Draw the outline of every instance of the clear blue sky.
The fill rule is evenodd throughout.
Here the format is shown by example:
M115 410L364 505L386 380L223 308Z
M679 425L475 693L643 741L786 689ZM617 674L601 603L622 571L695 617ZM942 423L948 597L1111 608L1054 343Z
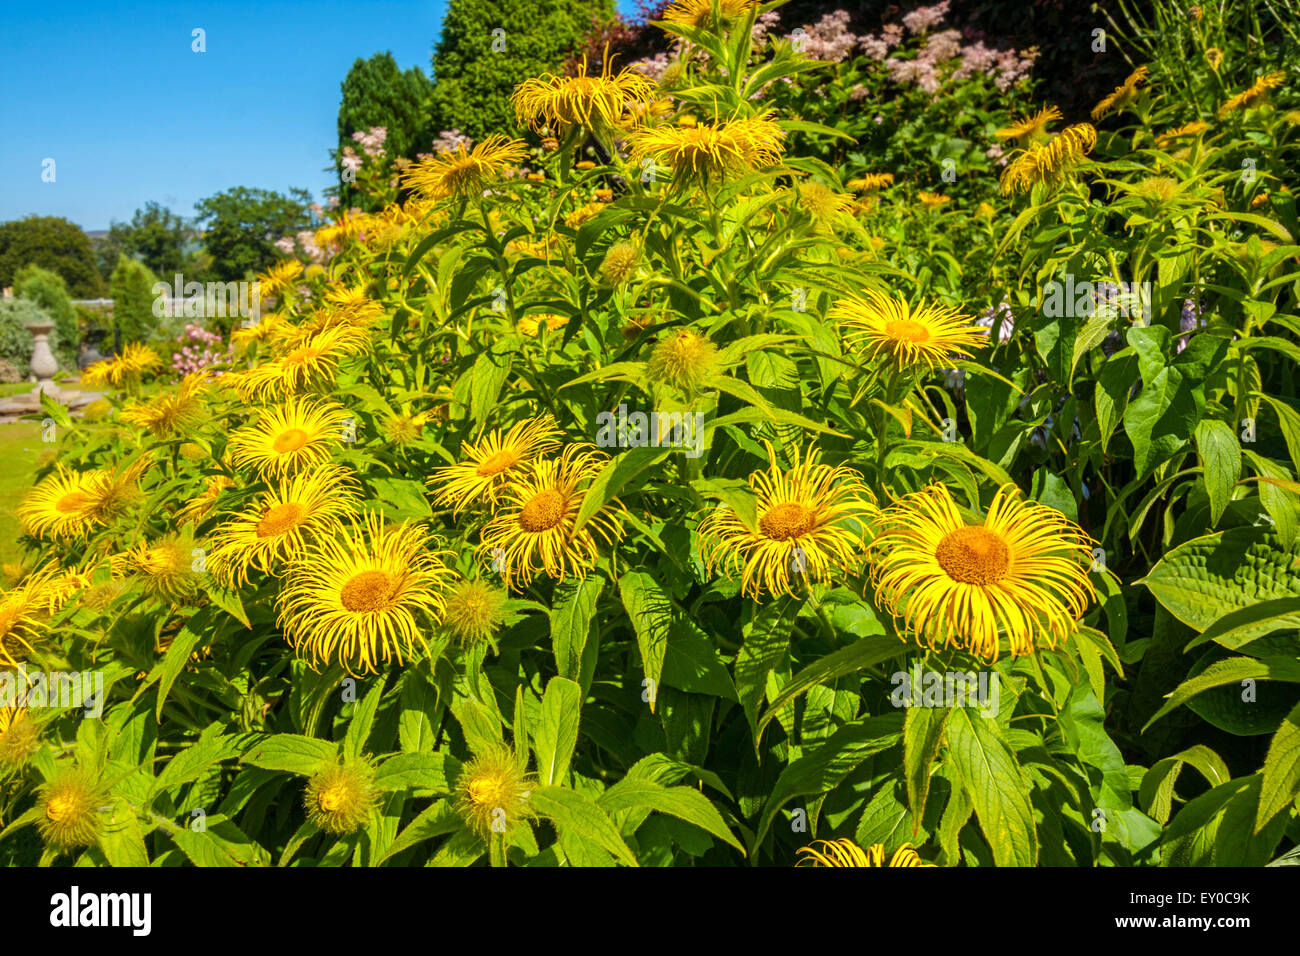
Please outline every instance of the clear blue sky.
M112 220L125 221L148 200L155 200L188 217L196 200L237 185L283 191L296 186L310 190L316 199L330 182L328 150L334 146L341 82L354 59L389 50L402 70L418 65L427 72L447 0L266 0L217 3L75 0L71 2L6 2L0 69L0 222L34 213L64 217L89 230L106 229ZM206 30L206 53L191 51L193 29ZM55 159L55 183L42 182L42 162Z

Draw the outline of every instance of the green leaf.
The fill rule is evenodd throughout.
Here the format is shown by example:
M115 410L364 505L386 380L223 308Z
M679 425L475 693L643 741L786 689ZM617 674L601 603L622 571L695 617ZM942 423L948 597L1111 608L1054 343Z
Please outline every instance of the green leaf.
M1300 596L1300 573L1297 569L1297 550L1282 546L1280 539L1266 528L1239 527L1193 539L1166 553L1139 583L1148 587L1164 607L1185 624L1200 632L1228 613L1270 600Z
M220 725L213 724L206 727L196 742L175 754L164 766L153 784L153 793L161 793L170 788L197 780L212 764L240 755L245 740L240 736L220 734Z
M714 479L697 479L690 484L703 498L716 498L733 511L750 532L757 531L757 499L748 482L741 479L712 478Z
M698 827L726 842L744 853L744 847L731 832L717 809L702 793L687 786L667 787L652 780L626 777L597 798L596 804L611 814L626 810L643 807L674 816Z
M196 867L229 867L268 866L270 861L267 851L252 840L234 823L221 814L204 816L204 829L196 831L184 825L168 829L166 833Z
M386 849L382 857L376 862L379 864L424 841L455 832L467 833L463 819L448 800L436 800L410 822Z
M1235 650L1266 634L1282 630L1300 630L1300 596L1268 600L1229 612L1208 627L1183 650L1188 651L1200 645L1213 641L1228 649Z
M1252 394L1267 402L1279 417L1279 424L1295 470L1297 475L1300 475L1300 413L1283 401L1266 394L1256 392Z
M342 750L343 755L348 758L358 757L362 752L373 728L375 715L382 699L386 678L383 674L375 678L375 684L355 708L343 741Z
M915 829L920 827L930 787L930 769L937 755L941 738L950 713L950 708L910 707L906 711L903 733L903 766L906 783L907 796Z
M738 699L730 674L709 637L693 621L679 617L669 627L667 650L663 665L662 678L665 685L689 692L714 696L732 700Z
M769 674L781 665L788 654L793 626L801 604L795 599L787 596L761 606L749 627L733 665L735 687L749 725L756 750L758 746L757 711L765 693Z
M651 683L647 686L643 684L643 693L648 693L650 710L654 714L668 641L668 630L671 623L671 602L654 577L646 572L628 571L619 578L619 586L622 602L633 625L642 662L644 678Z
M1154 820L1163 825L1168 821L1172 808L1176 782L1184 764L1190 765L1199 771L1212 787L1228 782L1231 775L1221 758L1211 749L1203 745L1196 745L1180 753L1160 760L1147 771L1140 784L1139 797L1142 807Z
M907 646L896 638L883 635L873 635L859 640L827 655L799 672L781 690L757 724L757 731L760 736L768 723L792 700L813 686L865 668L905 653Z
M562 787L549 786L535 789L530 796L531 806L552 821L557 829L580 841L594 843L628 866L639 866L636 858L604 810L584 795Z
M1194 866L1259 867L1268 862L1285 829L1286 817L1277 816L1258 833L1253 827L1259 811L1262 776L1254 775L1225 783L1190 801L1174 818L1163 835L1161 865L1172 867Z
M576 534L599 509L616 497L631 480L666 457L673 450L669 447L649 446L629 448L628 450L610 460L592 481L584 496L575 519L572 534Z
M1212 664L1201 673L1179 685L1168 697L1167 701L1146 723L1144 731L1154 722L1196 695L1212 688L1248 680L1275 680L1300 683L1300 660L1280 657L1256 659L1242 656L1219 661Z
M511 361L506 355L486 351L479 354L470 372L470 418L476 426L482 425L497 404L501 389L509 376Z
M155 714L157 720L161 722L165 701L173 684L189 660L191 653L202 637L201 630L191 629L189 621L173 639L156 671L158 683L158 693Z
M1300 793L1300 703L1286 717L1272 739L1264 764L1259 806L1253 831L1258 834L1275 816L1293 804Z
M578 683L562 677L553 677L548 684L542 700L540 716L534 739L539 780L544 787L563 783L577 742L582 701L582 690Z
M400 753L386 760L377 768L374 778L375 787L383 791L418 789L430 790L440 794L449 794L452 788L450 781L456 778L462 766L455 758L439 753Z
M253 746L242 756L241 762L265 769L292 773L307 776L313 775L324 766L335 763L338 755L338 744L295 734L278 734L269 737Z
M435 738L435 730L431 718L437 703L437 693L434 687L419 669L411 669L406 671L399 702L398 730L400 747L404 752L421 752L433 749Z
M1103 365L1098 375L1094 398L1102 449L1107 450L1110 438L1127 408L1133 384L1138 371L1138 357L1130 348L1112 355Z
M984 833L996 864L1002 866L1033 866L1037 864L1038 849L1033 810L1028 797L1028 787L1011 750L998 734L994 720L985 718L966 708L953 709L947 725L947 737L950 756L962 779L981 829Z
M583 651L587 643L596 604L605 583L604 577L592 576L558 590L554 608L549 612L553 650L559 675L573 681L580 681Z
M1217 525L1231 497L1232 489L1241 476L1241 450L1235 433L1229 425L1221 421L1206 418L1198 424L1195 431L1195 441L1204 472L1204 478L1211 508L1211 525Z

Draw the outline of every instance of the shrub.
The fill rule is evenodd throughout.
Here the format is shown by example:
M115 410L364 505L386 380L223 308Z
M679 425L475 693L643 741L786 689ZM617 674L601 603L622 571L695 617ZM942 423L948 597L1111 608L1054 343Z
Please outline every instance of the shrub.
M65 282L59 274L33 264L22 268L15 277L14 291L17 296L35 302L49 315L54 323L57 337L51 337L51 347L61 367L65 369L76 369L77 347L80 341L77 312L73 305Z
M51 270L63 277L72 295L77 298L98 297L103 289L90 241L81 228L68 220L56 217L31 217L0 224L0 287L12 286L19 270L32 263Z
M0 299L0 358L8 362L17 369L21 377L26 378L30 371L29 365L33 347L33 336L26 328L27 324L40 321L51 321L50 316L36 303L28 298Z
M152 290L155 280L151 272L141 262L122 256L113 272L110 282L111 296L114 301L114 324L120 332L123 345L132 342L140 342L149 338L157 322L153 312L154 294Z

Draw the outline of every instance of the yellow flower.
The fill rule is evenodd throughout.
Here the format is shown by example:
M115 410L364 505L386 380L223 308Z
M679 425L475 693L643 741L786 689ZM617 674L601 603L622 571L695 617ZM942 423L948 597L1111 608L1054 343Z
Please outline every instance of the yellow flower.
M1269 90L1281 86L1285 79L1285 71L1276 71L1265 75L1256 80L1252 86L1243 92L1231 98L1221 106L1218 112L1219 116L1223 116L1240 108L1249 108L1259 105L1267 99Z
M930 209L939 207L951 201L951 197L944 194L938 194L925 191L919 191L916 196L924 208Z
M430 419L430 413L420 413L412 415L392 415L385 418L382 426L387 439L394 444L403 446L411 444L419 438L424 427Z
M956 309L925 303L913 307L905 299L888 297L874 290L865 290L861 295L839 300L828 311L828 318L842 321L851 345L873 358L884 356L899 368L922 366L931 371L955 357L969 358L973 349L984 347L988 341L987 331L973 324Z
M138 382L144 373L158 370L163 367L163 361L156 352L144 345L135 343L126 345L121 354L114 358L94 363L82 372L81 385L86 388L107 387L119 389Z
M1167 202L1177 197L1182 192L1182 183L1178 180L1164 175L1154 177L1147 177L1131 186L1130 191L1134 194L1155 204Z
M183 525L200 521L205 518L215 505L216 501L222 492L232 487L233 483L229 477L223 474L219 474L210 477L203 491L191 498L177 511L176 516L178 524Z
M587 445L568 445L558 458L531 461L505 489L499 510L481 532L478 553L491 559L507 587L527 588L535 574L542 572L560 581L569 576L584 578L598 558L598 540L613 545L623 534L619 517L623 507L616 499L603 506L580 529L576 529L577 513L586 492L607 458Z
M548 332L561 328L567 325L571 319L571 316L548 313L536 313L522 316L518 320L516 327L521 334L532 337L537 336L543 329Z
M608 50L601 75L589 75L587 57L583 58L579 74L575 76L560 76L546 73L539 77L527 79L515 89L511 99L519 122L537 131L548 126L562 133L574 126L581 126L591 130L606 130L616 126L625 115L635 109L644 109L654 96L654 86L640 73L627 68L611 76Z
M589 221L603 209L604 205L600 203L589 203L566 215L564 222L566 226L576 229L585 223Z
M975 216L980 219L991 220L996 214L996 209L990 204L986 202L981 202L977 207L975 211Z
M286 259L276 263L269 268L266 273L257 276L256 280L259 284L259 295L264 296L274 296L282 290L293 287L295 282L303 272L303 265L298 259Z
M995 135L998 140L1014 139L1021 146L1047 135L1047 127L1050 123L1063 119L1061 111L1054 105L1042 109L1034 114L1025 116L1009 126L996 131Z
M255 504L227 520L212 533L211 571L230 583L244 585L252 568L273 575L276 563L294 560L301 556L307 537L331 533L340 527L341 519L353 512L356 504L356 480L346 468L327 466L293 476L261 496Z
M637 166L649 157L670 169L675 182L740 175L777 165L782 159L784 131L764 113L751 118L738 118L718 123L700 123L693 126L663 126L638 130L631 135L632 160Z
M368 822L371 811L375 807L379 793L373 782L374 772L372 767L364 758L329 766L319 771L310 778L304 794L304 805L310 822L324 832L337 835L353 833Z
M893 173L865 173L860 177L852 179L847 183L847 188L855 191L864 192L880 191L893 183L895 178Z
M453 151L443 151L433 158L411 165L403 174L404 185L431 200L442 200L453 196L464 197L479 196L488 183L500 177L507 169L523 160L527 154L527 145L521 140L511 139L499 134L492 134L468 151L462 143Z
M0 706L0 767L22 765L40 748L40 730L37 724L32 720L24 706Z
M1019 491L1011 484L998 491L982 524L968 525L945 486L933 485L901 500L886 513L882 530L873 543L871 577L880 606L900 620L905 631L930 648L957 647L993 662L999 657L999 635L1005 636L1012 656L1032 655L1036 647L1054 647L1073 633L1094 592L1087 575L1092 559L1093 543L1080 528L1056 510L1036 502L1019 500Z
M106 799L103 788L89 773L79 769L64 771L40 788L36 804L37 828L43 840L52 848L63 851L91 845L96 841L101 829L100 809Z
M791 454L791 467L782 470L769 443L769 469L752 473L749 479L757 500L757 526L751 530L734 510L723 505L706 517L699 527L701 559L711 573L716 566L731 575L740 574L743 593L758 601L763 593L795 595L794 582L800 580L810 583L830 581L834 573L847 571L859 561L858 550L863 540L863 522L877 511L861 481L861 475L849 468L818 463L819 453L811 449L802 457L796 448Z
M607 251L599 268L602 277L607 284L614 287L622 286L635 274L640 258L640 250L632 241L625 241L612 245Z
M712 341L688 328L680 328L667 334L654 348L647 364L647 370L652 380L691 392L697 390L717 369L717 347Z
M512 751L502 744L486 751L464 766L456 782L456 809L471 829L485 840L493 834L506 834L536 816L529 802L534 783Z
M515 423L504 436L497 429L476 442L465 441L461 448L462 461L454 465L441 467L430 473L429 484L438 487L433 497L436 504L453 507L453 516L471 503L482 502L492 505L496 503L505 487L517 474L520 466L558 447L560 432L553 419L548 416L540 416Z
M283 397L311 389L317 389L334 384L341 359L366 352L370 346L369 334L363 329L348 325L338 325L324 330L308 338L292 350L270 362L250 368L237 380L237 385L245 399L249 401Z
M193 564L196 558L193 540L187 536L170 535L151 544L141 543L128 553L128 562L143 583L146 593L166 604L180 604L193 597L199 589L200 581Z
M1045 143L1034 143L1008 165L1001 178L1001 191L1005 196L1017 191L1029 191L1036 182L1054 186L1064 180L1072 170L1096 146L1096 129L1089 124L1083 123L1065 128Z
M854 204L852 197L837 193L821 183L810 180L797 185L797 189L799 206L819 224L827 224L837 216L852 209Z
M148 458L142 458L129 465L77 473L67 471L60 465L55 473L27 492L15 514L25 532L35 537L44 537L56 540L83 536L95 528L104 526L123 514L138 495L137 481L152 463Z
M1101 100L1091 112L1091 116L1094 121L1099 120L1110 113L1119 111L1131 104L1136 97L1139 86L1146 80L1149 74L1149 68L1145 66L1140 66L1131 73L1120 86Z
M47 631L47 616L61 603L51 591L54 584L52 570L46 569L27 576L21 584L0 593L0 665L14 667L31 653Z
M1223 56L1222 50L1216 47L1212 47L1205 50L1204 57L1207 65L1213 70L1217 72L1222 62Z
M1196 121L1179 127L1172 128L1157 136L1155 142L1157 146L1163 146L1177 138L1199 135L1210 127L1206 122Z
M338 663L351 674L376 673L376 666L394 660L399 664L414 656L417 645L428 648L424 635L444 609L442 591L452 575L443 562L443 553L431 550L425 533L408 524L386 526L381 516L368 512L362 520L350 523L336 537L320 539L288 570L278 599L279 623L297 653L315 667Z
M695 28L706 29L728 27L758 5L758 0L676 0L663 14L664 21ZM721 23L714 23L713 9L716 2Z
M446 607L443 617L443 626L461 645L469 645L484 640L489 640L504 622L505 592L482 581L465 579L461 581L447 593L445 600Z
M265 478L284 476L303 468L317 466L328 460L332 446L341 439L345 412L335 402L317 403L302 398L292 399L280 406L261 410L256 423L237 430L230 436L229 445L235 466L254 468Z
M149 401L136 403L124 409L120 415L121 421L144 428L157 438L164 439L179 431L192 427L204 418L201 396L207 384L205 373L195 373L186 376L174 390L166 392Z
M797 850L802 857L797 865L804 865L828 867L885 867L885 848L883 844L874 844L864 850L848 838L831 841L823 840ZM909 843L900 846L890 859L888 867L928 867L933 865L923 861Z

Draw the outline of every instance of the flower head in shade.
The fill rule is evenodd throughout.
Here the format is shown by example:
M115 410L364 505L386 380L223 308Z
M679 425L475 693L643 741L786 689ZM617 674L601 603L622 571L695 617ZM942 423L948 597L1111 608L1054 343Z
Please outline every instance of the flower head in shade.
M128 553L128 564L142 582L146 593L164 603L180 604L193 597L200 588L199 572L195 567L194 540L186 535L169 535L150 543L140 543Z
M859 192L874 192L886 188L894 183L895 178L893 173L878 173L868 172L857 178L851 179L846 186L851 190Z
M258 275L256 280L259 284L259 292L261 296L275 296L287 289L293 289L297 281L303 272L303 264L299 260L290 258L279 261L272 265L265 273Z
M467 441L461 447L462 460L456 464L435 469L429 479L436 504L453 507L453 515L473 503L495 504L505 488L527 462L559 447L560 432L553 419L547 415L518 422L503 434L500 430L494 430L475 442Z
M0 767L18 766L24 764L40 747L40 728L31 718L25 706L0 704Z
M640 251L637 245L629 240L613 244L607 251L599 268L601 276L607 285L614 287L622 286L636 274L640 258Z
M278 600L279 624L299 655L316 668L336 663L352 674L366 674L393 660L400 664L414 656L417 648L428 645L425 636L444 609L443 591L452 578L440 552L430 549L427 536L411 524L386 525L381 516L371 513L347 525L335 536L318 539L287 571Z
M846 838L838 840L820 840L798 850L799 866L844 867L885 867L886 852L883 844L873 844L865 850ZM901 845L889 859L888 867L926 867L934 865L922 861L911 845L906 843Z
M968 524L945 485L934 485L902 499L885 513L881 529L872 545L871 576L880 606L900 620L905 631L930 648L957 647L990 661L997 661L1003 639L1014 656L1030 655L1039 647L1054 647L1075 632L1078 621L1095 594L1087 575L1092 559L1093 542L1079 527L1054 508L1021 499L1014 485L998 491L982 523Z
M1127 107L1136 99L1139 87L1145 82L1149 74L1149 68L1145 66L1140 66L1133 71L1121 85L1117 87L1097 104L1091 112L1091 117L1096 122L1112 112L1117 112Z
M1261 104L1266 100L1270 90L1281 86L1285 80L1286 74L1282 71L1275 71L1260 77L1246 90L1232 97L1221 106L1218 112L1218 116L1224 116L1239 109L1253 107Z
M1037 183L1054 186L1064 181L1095 146L1097 137L1095 128L1085 122L1067 127L1045 142L1032 144L1007 165L1001 179L1001 190L1004 195L1029 191Z
M511 139L500 134L493 134L470 150L462 143L452 151L443 152L434 157L408 167L402 176L405 186L432 200L439 200L451 197L473 197L481 195L484 188L526 157L528 148L522 140Z
M543 573L559 581L571 576L583 579L599 557L599 544L615 544L622 536L622 505L615 499L600 508L579 528L576 521L584 495L607 461L606 456L585 445L568 445L557 458L536 459L520 470L518 476L507 486L495 515L480 533L479 553L492 559L507 587L526 588L536 574Z
M769 468L752 474L748 480L756 498L756 525L751 529L731 507L721 506L701 522L699 530L701 559L711 571L715 566L741 579L742 592L757 600L763 595L795 594L796 581L825 582L861 563L864 523L877 510L859 475L847 467L822 464L816 451L792 452L790 468L781 468L769 444Z
M969 358L973 350L987 346L987 334L955 309L934 304L923 303L913 306L904 299L888 297L874 290L865 290L859 295L837 301L828 312L828 317L841 323L851 346L873 359L882 357L901 368L915 367L933 370L953 357Z

